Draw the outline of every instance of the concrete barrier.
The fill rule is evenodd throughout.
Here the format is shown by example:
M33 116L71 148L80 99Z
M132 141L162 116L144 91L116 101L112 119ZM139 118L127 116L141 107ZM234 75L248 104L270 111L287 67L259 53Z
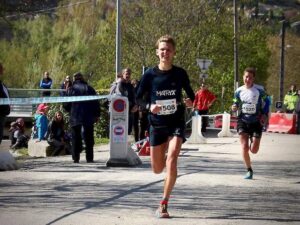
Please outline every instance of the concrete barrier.
M232 137L233 135L233 134L230 130L230 120L231 118L229 113L224 112L222 116L222 130L218 133L218 137Z
M280 113L271 113L271 118L270 116L267 132L281 133L292 134L296 134L296 114Z
M111 167L119 167L134 166L142 164L142 162L138 155L134 151L131 147L131 145L128 140L128 112L129 108L128 99L125 97L113 95L111 99L110 110L110 159L106 162L106 166Z
M199 144L206 143L207 141L205 137L204 138L201 131L202 123L202 117L200 115L196 115L192 117L192 131L190 136L187 140L186 143L189 144Z
M222 128L223 120L223 115L217 115L214 120L214 127L217 128ZM237 129L237 117L235 116L230 116L230 129Z
M54 149L45 141L36 142L36 139L31 139L28 143L28 153L30 156L37 157L45 157L52 156Z
M12 155L9 151L3 150L4 151L0 151L0 171L17 170L19 167L17 163Z

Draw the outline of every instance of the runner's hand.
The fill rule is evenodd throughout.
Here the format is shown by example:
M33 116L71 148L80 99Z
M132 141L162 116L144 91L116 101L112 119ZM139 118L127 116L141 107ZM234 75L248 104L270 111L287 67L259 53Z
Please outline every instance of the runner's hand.
M235 104L231 106L231 110L234 112L236 112L238 108L237 107Z
M132 109L131 110L132 113L134 113L138 111L138 105L134 105Z
M150 108L150 112L154 114L157 114L160 110L161 112L161 105L155 104L151 104Z
M260 121L261 125L264 126L268 123L268 115L265 115L265 114L261 116Z

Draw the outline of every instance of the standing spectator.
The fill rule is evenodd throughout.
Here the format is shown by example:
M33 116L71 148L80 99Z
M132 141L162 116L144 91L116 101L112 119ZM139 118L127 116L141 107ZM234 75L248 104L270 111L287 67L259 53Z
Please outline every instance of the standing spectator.
M258 152L262 135L263 125L266 122L262 121L267 117L263 117L264 113L265 114L269 112L264 112L264 108L266 97L267 97L265 93L263 88L259 88L254 85L254 81L256 73L256 70L253 68L246 68L243 77L244 85L240 87L235 91L234 96L234 102L231 108L233 112L239 110L237 125L237 132L238 132L242 149L242 153L243 159L247 172L244 178L247 179L253 179L253 171L250 158L249 151L255 154Z
M144 107L139 105L138 107L139 113L139 140L142 140L146 138L146 136L149 136L149 125L148 114L149 110ZM145 99L144 100L145 102L149 102L150 100L145 98L150 98L149 97L149 94L145 94L144 97ZM148 67L144 67L143 69L143 73L144 75L148 68ZM136 99L137 103L139 102Z
M117 76L116 82L115 80L111 85L110 90L110 95L116 94L116 90L118 85L118 83L122 81L122 73L118 73Z
M60 96L64 96L66 95L66 91L72 86L72 81L70 80L70 76L66 76L65 80L63 81L60 88L63 90L61 91L60 92Z
M148 112L148 110L147 110L143 107L139 107L139 140L145 139L146 137L146 132L150 131L149 130Z
M10 127L9 132L10 134L9 139L11 140L11 144L10 146L12 149L12 147L16 142L16 138L14 136L15 131L18 129L17 123L18 122L14 121L10 123Z
M45 71L47 72L44 72L44 76L43 78L40 82L40 88L45 89L51 89L52 85L52 80L49 76L49 72ZM50 96L51 94L51 92L49 91L43 91L42 94L42 96Z
M144 106L149 110L150 134L150 150L152 171L157 174L162 173L166 167L166 176L163 191L163 195L158 208L155 215L160 218L169 218L169 214L167 209L170 196L175 184L177 177L177 163L182 144L185 140L185 121L184 116L185 110L185 106L191 107L195 97L194 93L190 85L189 77L184 69L173 65L173 61L175 54L175 40L169 35L165 35L158 39L156 46L156 54L159 58L159 62L157 66L148 69L144 74L141 79L137 94L137 100L140 106ZM184 99L182 92L184 90L189 98Z
M9 146L13 149L26 148L28 147L28 142L29 138L26 134L25 136L25 123L23 119L24 118L18 118L16 121L11 123L11 127L9 130L10 134L11 146Z
M145 138L145 132L148 131L148 120L147 116L148 114L148 110L145 110L145 108L140 106L138 106L137 111L133 113L133 127L135 140L136 142ZM132 79L131 84L133 85L135 92L136 95L137 93L138 88L139 84L139 81L136 79Z
M64 108L70 113L70 122L72 138L72 155L74 163L79 163L80 158L80 154L82 150L82 135L84 140L86 148L85 147L86 155L86 162L90 163L94 162L94 155L93 151L94 143L94 123L97 122L100 116L100 104L98 100L91 101L85 101L73 102L64 104ZM84 81L83 76L79 71L73 75L74 79L72 87L67 91L67 96L78 96L97 95L95 90L89 85ZM84 132L82 133L82 128Z
M300 90L298 90L298 100L296 106L295 111L297 115L297 134L300 134Z
M54 117L51 121L48 126L47 135L47 142L48 142L50 146L54 147L54 150L53 155L59 155L61 151L66 151L64 152L69 153L70 151L70 146L68 142L65 137L65 125L64 121L63 114L61 111L57 111L54 116Z
M48 123L47 115L48 109L48 105L47 105L43 103L39 105L38 106L35 116L34 115L35 121L35 126L37 130L37 138L36 142L41 142L39 141L45 140L45 136L47 131Z
M122 78L121 82L119 82L116 90L116 94L118 94L128 98L129 106L129 114L128 131L128 135L130 135L132 131L133 121L133 113L137 111L138 108L136 104L134 87L133 86L131 83L131 69L127 68L126 68L122 70Z
M203 83L202 83L200 88L201 89L196 92L195 99L193 103L193 106L196 114L197 113L199 115L208 115L209 109L215 101L216 99L215 95L207 89L206 85ZM208 125L209 118L205 116L203 116L202 119L202 123L201 132L206 132L206 128Z
M10 106L8 105L0 105L0 144L1 144L3 137L3 131L5 123L6 116L10 114ZM2 78L4 68L3 67L1 63L0 64L0 98L9 98L9 95L8 90L4 84L2 83L1 76Z
M296 89L296 85L292 85L291 84L290 89L286 95L285 94L284 100L284 104L286 108L286 113L294 113L295 111L295 107L299 97L298 96L297 90Z
M134 138L136 142L139 141L139 132L140 128L139 123L139 109L136 110L136 111L132 113L133 115L133 124ZM131 83L134 88L135 95L136 95L138 87L139 81L137 79L133 79L132 78Z

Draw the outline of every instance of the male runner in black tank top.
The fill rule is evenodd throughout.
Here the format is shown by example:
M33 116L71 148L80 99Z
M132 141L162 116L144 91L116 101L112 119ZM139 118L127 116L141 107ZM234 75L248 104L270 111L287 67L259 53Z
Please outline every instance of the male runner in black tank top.
M181 145L185 140L184 134L185 124L184 116L185 106L192 107L195 96L190 84L188 76L185 70L172 64L175 53L175 41L170 35L164 35L156 42L156 53L159 58L159 64L155 67L147 70L142 77L137 94L137 100L139 104L144 106L149 109L150 135L150 142L151 162L153 173L161 173L165 167L167 171L164 186L163 196L156 214L160 218L168 218L169 216L167 209L168 201L172 190L175 184L177 176L177 160L181 149ZM185 91L188 97L187 99L183 99L181 90ZM165 155L167 150L167 157Z

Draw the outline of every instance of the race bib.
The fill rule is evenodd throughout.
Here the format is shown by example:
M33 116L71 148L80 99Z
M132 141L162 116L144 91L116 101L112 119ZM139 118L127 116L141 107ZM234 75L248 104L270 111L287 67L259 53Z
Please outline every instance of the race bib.
M244 103L242 106L242 112L246 114L255 114L256 112L256 106L257 105L253 104Z
M177 108L176 99L170 99L166 100L156 100L156 104L161 105L161 111L157 114L160 115L165 115L174 114L176 112Z

